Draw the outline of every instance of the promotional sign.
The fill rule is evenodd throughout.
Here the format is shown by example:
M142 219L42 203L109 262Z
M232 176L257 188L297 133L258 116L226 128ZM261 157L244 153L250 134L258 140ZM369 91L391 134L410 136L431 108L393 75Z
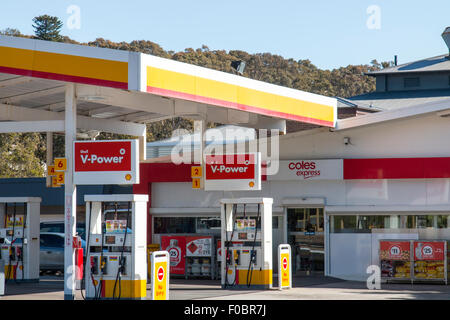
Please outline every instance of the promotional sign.
M414 241L414 259L417 261L423 260L428 261L432 260L439 261L443 261L445 258L445 243L442 241L429 242L423 241Z
M187 243L186 246L186 256L191 257L189 256L206 257L210 257L212 252L211 250L212 248L212 237L208 236L199 236L197 237L189 236L185 238Z
M248 154L232 154L206 155L205 164L205 191L228 191L251 190L261 190L261 153L250 153Z
M166 251L157 251L152 253L151 258L152 267L151 268L151 284L152 300L169 300L169 253Z
M384 260L410 261L410 241L380 241L380 260Z
M291 260L291 249L290 245L286 244L280 244L278 248L278 253L279 261L278 259L279 268L278 266L279 276L279 290L286 288L292 288L292 283Z
M343 159L332 159L330 160L301 160L279 161L279 169L277 174L267 176L267 180L309 180L343 180Z
M185 274L185 266L186 262L185 258L186 254L186 236L161 236L161 249L169 252L170 260L170 272L174 274L183 275Z
M106 232L109 233L121 233L125 232L127 221L125 220L107 220L105 221L106 225Z
M138 155L139 149L137 140L115 140L111 141L74 141L74 184L80 185L101 184L139 184L139 157Z

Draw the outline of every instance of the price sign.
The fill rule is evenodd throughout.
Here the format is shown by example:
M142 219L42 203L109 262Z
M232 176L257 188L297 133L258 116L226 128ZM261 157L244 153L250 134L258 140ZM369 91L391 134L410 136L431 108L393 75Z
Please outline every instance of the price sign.
M194 178L201 178L202 176L202 167L200 166L192 166L191 169L191 177Z
M61 187L61 184L58 184L57 178L56 176L52 176L54 177L50 177L52 178L52 182L51 187Z
M192 188L195 189L200 189L201 187L201 179L199 178L193 178L192 181Z
M57 184L62 185L65 183L65 172L57 172L56 175L56 180Z
M54 165L50 165L49 167L48 165L47 172L47 176L55 176L56 174L55 170L55 166Z
M55 170L56 171L66 171L67 169L67 159L65 158L55 158L54 160L55 166L54 164Z

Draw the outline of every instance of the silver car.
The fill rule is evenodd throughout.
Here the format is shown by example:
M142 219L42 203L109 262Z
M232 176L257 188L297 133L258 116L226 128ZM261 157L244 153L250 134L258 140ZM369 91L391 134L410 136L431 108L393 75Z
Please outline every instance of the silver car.
M64 241L65 237L63 233L42 232L44 233L40 233L40 270L43 271L51 270L54 271L59 271L63 272L64 268Z
M40 271L47 271L49 270L54 271L59 271L64 272L64 243L65 235L64 233L46 232L40 232ZM81 240L82 246L84 250L86 249L86 244L84 240ZM85 251L84 252L84 259L85 257Z

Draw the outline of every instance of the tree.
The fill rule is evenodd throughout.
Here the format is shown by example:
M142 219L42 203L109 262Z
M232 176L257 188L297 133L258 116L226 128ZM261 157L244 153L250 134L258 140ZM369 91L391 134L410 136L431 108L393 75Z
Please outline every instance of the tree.
M37 39L51 41L57 41L59 42L63 40L63 36L60 35L60 29L62 28L63 24L58 17L55 17L47 15L41 15L33 18L33 27L35 31L35 38Z
M8 134L0 134L0 178L23 177L28 177L43 176L44 172L44 165L39 156L45 155L45 141L39 133L12 133Z
M18 29L12 28L5 28L7 29L0 30L0 35L13 36L18 37L23 36Z

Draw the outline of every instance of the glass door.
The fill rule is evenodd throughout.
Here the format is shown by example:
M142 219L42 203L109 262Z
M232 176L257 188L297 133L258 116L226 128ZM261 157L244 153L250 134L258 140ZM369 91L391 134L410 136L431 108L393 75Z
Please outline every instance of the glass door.
M291 245L293 258L293 273L298 275L323 274L324 270L324 219L323 208L287 208L288 230L288 241Z

